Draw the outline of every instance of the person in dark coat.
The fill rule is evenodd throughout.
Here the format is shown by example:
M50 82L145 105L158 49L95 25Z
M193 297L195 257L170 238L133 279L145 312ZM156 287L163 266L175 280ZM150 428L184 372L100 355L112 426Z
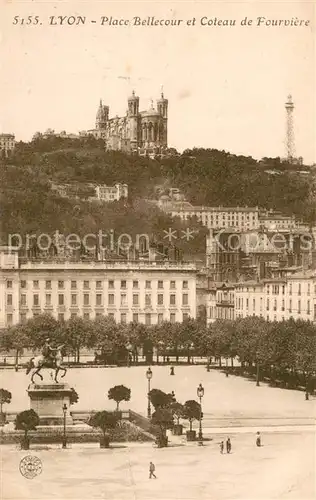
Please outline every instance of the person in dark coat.
M256 446L259 447L261 446L261 437L260 432L257 432L256 439Z
M155 466L152 461L151 463L150 461L149 468L149 479L153 478L152 477L156 479L155 470Z
M231 442L230 438L227 438L226 443L226 450L228 454L231 452Z

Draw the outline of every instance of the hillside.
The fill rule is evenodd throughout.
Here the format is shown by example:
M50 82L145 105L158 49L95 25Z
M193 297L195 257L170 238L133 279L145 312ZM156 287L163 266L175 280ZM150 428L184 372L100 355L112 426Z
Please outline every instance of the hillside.
M308 221L313 221L315 216L311 193L311 176L302 176L290 169L286 170L277 160L266 159L270 168L278 171L278 175L268 174L262 164L250 157L236 156L223 151L208 149L187 150L181 155L158 160L129 156L119 152L106 152L99 141L89 139L84 141L52 138L36 140L30 143L18 143L14 157L1 164L1 226L2 240L7 241L8 233L49 233L57 229L62 233L75 233L81 235L102 230L114 230L119 234L124 232L132 235L147 232L154 240L161 240L169 227L183 229L184 225L178 221L173 221L157 209L139 200L154 196L154 186L162 182L181 189L187 200L196 205L223 206L256 206L275 209L294 214ZM75 181L81 184L89 182L103 183L109 185L119 182L129 184L129 204L121 202L103 205L62 198L51 191L50 181L61 183L70 183ZM183 240L176 242L194 251L203 251L205 230L196 224L200 236L189 242Z

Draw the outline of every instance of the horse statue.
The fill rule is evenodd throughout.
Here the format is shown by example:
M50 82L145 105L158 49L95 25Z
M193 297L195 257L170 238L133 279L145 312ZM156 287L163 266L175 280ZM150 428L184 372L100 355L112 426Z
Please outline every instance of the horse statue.
M65 346L61 345L54 349L56 353L53 358L48 358L42 355L37 356L31 358L27 366L26 374L29 374L32 369L36 369L32 374L31 378L31 382L34 383L34 375L38 375L43 381L43 377L39 372L44 368L49 368L55 370L54 382L58 383L57 376L59 371L63 371L62 378L66 375L67 371L65 367L62 366L63 362L62 348Z

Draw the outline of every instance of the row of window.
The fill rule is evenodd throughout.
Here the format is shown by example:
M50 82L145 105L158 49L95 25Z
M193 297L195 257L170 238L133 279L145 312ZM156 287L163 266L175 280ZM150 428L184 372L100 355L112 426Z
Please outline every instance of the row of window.
M280 292L281 289L283 296L285 293L285 285L280 286L278 285L272 285L272 289L271 290L273 295L278 295ZM266 289L267 294L270 294L270 285L268 285L267 284Z
M244 302L242 297L236 300L236 307L239 309L243 309ZM271 310L278 311L278 303L276 298L271 305ZM308 315L311 314L311 302L309 299L306 304L306 312ZM301 307L301 300L297 300L297 313L300 314L302 310ZM271 299L267 298L266 303L266 310L269 311L270 309L270 300ZM281 311L285 311L285 300L283 299L281 303L281 308L280 306ZM288 308L290 313L292 312L292 299L290 299ZM250 299L246 298L245 307L246 305L246 310L249 310L249 300ZM256 300L257 299L253 298L252 305L254 311L256 307ZM260 312L263 308L263 299L261 296L260 301Z
M152 316L149 312L149 314L145 314L145 324L148 325L154 324L152 322ZM127 313L120 313L120 323L127 324ZM7 325L10 326L13 324L13 314L8 313L7 316ZM162 322L167 320L161 312L157 316L157 321L160 325ZM170 313L169 320L172 324L176 322L176 313ZM139 320L139 314L135 312L132 316L132 321L138 324ZM27 319L26 313L20 313L20 322L24 323ZM58 321L65 321L65 313L58 313ZM189 314L183 312L182 316L182 320L185 321L189 319ZM91 319L90 318L90 313L84 313L82 317L87 320ZM107 316L110 318L115 319L114 313L109 313ZM71 318L79 316L76 313L72 313ZM100 313L96 313L97 318L103 315ZM33 317L39 316L39 313L34 313Z
M300 295L302 294L302 288L301 283L298 283L297 290L297 294ZM306 294L309 295L311 294L311 285L312 284L308 283L307 284ZM294 287L292 283L289 283L289 295L293 295L292 294ZM314 293L316 296L316 283L314 286Z
M191 212L187 213L185 212L179 213L183 216L195 217L193 216L201 217L213 218L217 218L215 219L221 218L225 219L226 217L228 218L232 217L232 219L235 217L241 219L247 218L247 220L252 217L252 219L258 219L258 214L254 213L249 214L233 212L220 213L204 212Z
M225 301L229 301L230 303L234 303L234 293L232 292L218 292L217 300L218 302Z
M128 289L128 284L126 280L120 280L120 289ZM88 280L83 280L83 289L90 289L91 282ZM45 280L45 289L52 289L52 280ZM97 280L95 283L96 289L103 289L103 281ZM115 289L115 280L108 280L108 289ZM157 285L157 289L164 289L165 282L162 280L158 280ZM58 289L65 289L65 282L62 280L58 280ZM145 289L152 289L152 282L149 280L145 280ZM176 281L172 280L168 283L171 290L176 288ZM12 280L7 280L6 285L9 290L14 286ZM27 288L27 284L26 280L21 280L20 285L21 289ZM32 283L34 289L39 288L39 280L33 280ZM134 279L133 283L133 289L139 289L139 281ZM188 289L188 281L183 279L182 284L182 289ZM78 285L77 281L71 281L71 289L77 289Z
M269 294L275 295L279 295L280 293L285 296L286 286L287 285L266 285L266 293ZM255 292L256 288L254 287L248 288L250 287L242 288L239 287L235 289L239 292L251 292L251 291ZM312 285L308 282L306 288L304 292L308 295L311 295ZM289 295L292 295L295 287L294 287L293 283L288 283L288 287ZM297 287L297 293L298 295L302 295L302 284L298 282ZM314 286L314 295L316 295L316 283Z
M268 321L273 320L274 321L278 321L277 316L278 315L274 315L272 319L269 314L267 314L266 319ZM244 313L241 312L236 314L236 318L238 318L247 317L248 315ZM285 316L282 316L281 319L283 321L285 320ZM314 322L316 319L316 312L314 315ZM263 316L263 315L261 312L260 315L261 319ZM253 316L255 316L255 313L253 313ZM290 313L293 311L289 311Z
M95 296L95 302L97 306L103 306L103 294L97 294ZM128 304L127 294L120 294L120 306L127 306ZM89 306L91 297L89 293L83 293L83 303L85 306ZM169 306L177 306L176 294L170 294L169 299ZM40 294L33 294L33 306L40 306ZM58 294L58 306L65 306L65 294ZM52 294L45 294L45 303L47 307L52 305ZM145 306L152 306L152 298L151 294L145 294ZM189 297L186 293L182 295L182 306L189 306ZM78 303L78 294L71 294L71 306L76 306ZM139 298L139 294L133 294L132 301L133 306L138 306L140 303ZM27 306L27 298L26 294L21 294L20 301L20 306ZM115 305L115 294L108 294L108 305ZM164 294L157 294L157 305L164 305ZM12 294L7 294L7 306L13 306L13 298Z
M210 308L209 315L210 319L228 319L233 320L234 318L234 312L233 308L229 308L217 307L213 306L211 307Z

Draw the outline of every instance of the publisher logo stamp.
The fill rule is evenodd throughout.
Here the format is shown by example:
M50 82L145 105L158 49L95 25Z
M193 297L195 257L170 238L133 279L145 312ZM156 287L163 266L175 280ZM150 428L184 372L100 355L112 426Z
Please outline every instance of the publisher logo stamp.
M21 475L28 479L32 479L38 475L41 474L42 470L42 463L40 459L38 457L29 455L25 457L21 459L19 468Z

